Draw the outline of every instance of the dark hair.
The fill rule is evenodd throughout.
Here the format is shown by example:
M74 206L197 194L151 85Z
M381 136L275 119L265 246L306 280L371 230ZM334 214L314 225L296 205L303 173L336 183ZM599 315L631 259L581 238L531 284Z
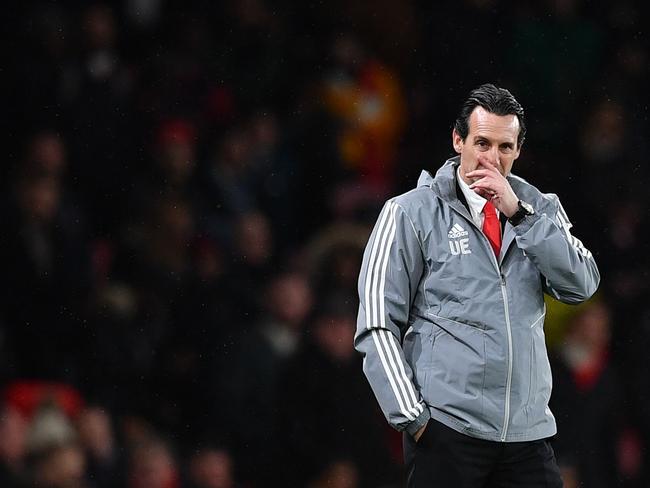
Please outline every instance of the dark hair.
M514 97L507 89L497 87L492 84L484 84L470 92L469 96L462 106L458 117L455 122L454 128L464 141L469 133L469 119L471 114L476 107L480 106L489 112L499 116L508 115L516 115L518 119L520 128L517 140L518 147L521 147L525 139L526 129L524 113L524 109Z

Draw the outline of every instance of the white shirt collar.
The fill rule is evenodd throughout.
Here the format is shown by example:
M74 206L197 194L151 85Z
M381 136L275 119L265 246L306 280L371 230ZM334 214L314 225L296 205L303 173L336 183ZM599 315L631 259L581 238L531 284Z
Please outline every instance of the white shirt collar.
M480 227L482 227L483 219L483 208L487 200L469 188L469 185L462 179L460 172L460 166L458 166L456 174L459 185L468 204L473 221ZM499 214L498 209L497 211L497 217Z

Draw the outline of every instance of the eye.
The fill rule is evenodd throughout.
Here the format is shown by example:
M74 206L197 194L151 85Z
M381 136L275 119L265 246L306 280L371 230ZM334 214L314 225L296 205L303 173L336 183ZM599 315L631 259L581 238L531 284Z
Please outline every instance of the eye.
M476 144L479 148L483 150L488 148L489 146L488 142L484 140L478 140L476 143Z
M502 153L508 154L512 153L512 152L514 148L510 145L502 145L501 148L500 147Z

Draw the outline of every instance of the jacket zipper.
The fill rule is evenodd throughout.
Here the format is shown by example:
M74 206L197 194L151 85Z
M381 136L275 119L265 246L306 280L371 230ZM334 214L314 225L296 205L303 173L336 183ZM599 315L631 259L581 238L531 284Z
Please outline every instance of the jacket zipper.
M501 272L498 258L494 253L490 244L480 228L474 223L473 219L469 219L460 212L456 211L480 232L490 252L488 253L494 257L493 262L495 265L497 273L499 276L505 315L508 346L508 371L506 381L506 391L503 428L501 438L501 442L505 442L509 423L512 374L512 336L510 319L509 314L508 300L505 277Z
M503 298L505 313L506 324L508 343L508 371L506 385L506 392L503 430L501 440L503 442L505 441L509 424L510 408L511 383L512 379L512 337L510 319L509 314L508 301L505 276L502 273L500 283Z

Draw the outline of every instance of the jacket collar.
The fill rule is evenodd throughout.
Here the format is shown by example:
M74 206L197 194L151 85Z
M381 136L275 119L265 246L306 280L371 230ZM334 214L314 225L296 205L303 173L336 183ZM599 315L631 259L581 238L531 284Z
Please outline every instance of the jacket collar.
M428 171L423 170L418 181L418 186L429 186L433 192L446 202L453 208L471 221L471 216L468 210L458 197L456 189L456 171L460 163L460 155L449 159L439 168L434 177Z
M456 173L457 169L460 164L460 155L447 160L438 170L433 178L430 172L423 170L418 180L418 186L428 186L437 195L451 207L466 218L469 222L475 225L468 209L461 201L458 196L456 184ZM522 199L531 203L539 205L539 191L530 192L535 188L528 184L522 179L511 174L506 177L516 193ZM515 237L514 230L508 221L504 228L501 254L498 260L500 262Z

